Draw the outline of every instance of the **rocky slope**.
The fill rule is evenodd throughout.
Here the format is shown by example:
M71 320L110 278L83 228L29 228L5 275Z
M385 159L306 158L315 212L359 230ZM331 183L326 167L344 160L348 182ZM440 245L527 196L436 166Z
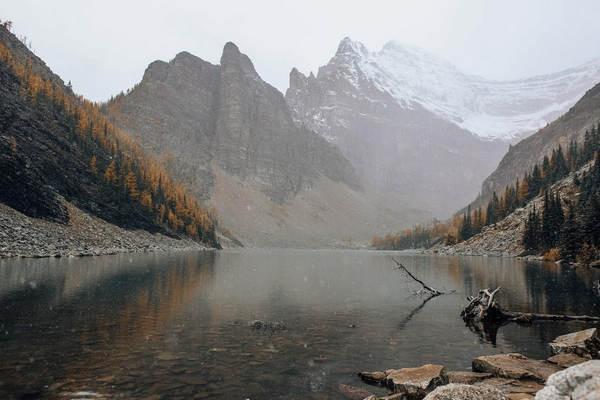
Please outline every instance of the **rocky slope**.
M572 139L581 140L587 130L600 121L600 84L590 89L571 109L555 121L524 140L511 147L494 172L485 179L482 186L482 194L484 198L489 196L494 191L500 192L509 184L513 183L517 178L522 176L560 144L565 150Z
M160 233L151 233L145 230L126 230L87 213L66 202L62 204L71 216L67 224L59 223L42 219L29 217L5 205L0 203L0 258L7 257L54 257L103 255L130 252L167 251L178 250L201 250L209 248L193 240L170 237Z
M141 82L125 95L118 96L106 105L106 111L115 123L131 131L137 132L144 147L164 157L173 172L199 195L211 202L222 217L223 225L236 234L248 245L273 246L331 246L335 241L350 240L367 241L376 226L410 223L424 217L426 213L409 211L402 205L394 204L396 199L386 198L375 201L364 191L354 168L337 147L310 130L295 125L283 95L260 78L249 58L232 43L226 43L219 65L214 65L186 52L179 53L170 62L156 61L148 67Z
M413 101L399 101L393 90L384 90L368 68L374 67L370 54L361 44L345 39L340 44L336 54L327 65L320 68L318 74L306 76L294 69L290 75L290 87L286 93L286 98L298 126L303 126L313 129L329 141L337 145L355 167L368 190L379 193L403 193L409 205L427 209L432 215L445 216L459 208L473 198L478 191L481 182L494 167L506 149L507 144L483 139L426 108L423 104ZM403 90L404 86L399 83L394 90Z
M434 253L453 255L457 254L466 255L518 256L525 252L522 241L525 225L528 215L534 207L538 210L543 210L543 198L541 194L529 202L523 207L519 208L498 223L484 227L480 233L467 240L452 246L437 245L426 251ZM572 201L576 199L580 189L575 183L575 177L580 176L590 168L591 164L587 164L579 170L571 174L553 185L549 189L551 193L559 193L563 202Z

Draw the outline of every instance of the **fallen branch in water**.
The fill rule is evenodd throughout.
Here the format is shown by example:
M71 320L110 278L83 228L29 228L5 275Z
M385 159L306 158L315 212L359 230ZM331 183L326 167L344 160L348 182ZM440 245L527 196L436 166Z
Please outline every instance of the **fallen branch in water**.
M397 265L399 269L403 271L411 278L422 286L423 290L427 291L432 297L438 296L446 293L438 290L425 284L424 282L414 276L403 264L396 260L397 259L392 258L393 262Z
M490 323L495 324L507 322L513 322L528 323L537 320L560 320L565 321L569 320L586 321L596 321L600 322L600 317L581 315L545 314L508 311L503 310L494 298L501 288L499 287L494 290L486 289L480 290L476 297L472 296L468 297L469 302L461 312L461 316L465 322L472 324L483 323L483 324Z

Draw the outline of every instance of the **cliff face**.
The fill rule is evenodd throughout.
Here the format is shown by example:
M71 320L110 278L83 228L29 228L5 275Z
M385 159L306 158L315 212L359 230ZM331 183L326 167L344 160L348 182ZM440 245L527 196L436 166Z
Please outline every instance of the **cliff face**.
M352 162L368 190L380 193L392 193L404 195L407 204L424 208L434 215L446 216L473 198L476 194L484 177L493 170L508 144L483 139L440 117L416 102L401 102L388 91L381 89L376 78L370 74L365 59L370 53L359 43L343 40L335 56L314 75L305 76L295 69L290 73L290 86L285 95L296 124L316 131L325 139L339 147L344 155Z
M168 63L157 61L149 66L141 82L126 96L118 97L108 105L109 115L120 125L138 133L142 144L157 153L172 156L171 168L175 174L193 187L196 193L206 198L211 197L214 181L214 166L245 181L251 181L275 202L282 203L292 198L300 191L310 186L312 181L321 175L357 188L358 181L350 164L335 148L312 132L294 125L283 97L278 91L260 78L249 58L232 43L226 43L220 65L212 65L188 53L180 53Z
M600 121L600 84L590 89L570 110L558 119L529 137L512 146L503 158L494 172L485 179L482 186L482 194L485 199L494 191L500 192L509 184L520 178L536 164L560 145L566 150L572 139L581 140L585 134L586 130Z
M336 146L306 127L296 125L283 95L260 78L249 58L232 43L227 43L224 48L219 65L210 64L188 53L180 53L170 62L156 61L148 67L141 82L125 95L118 96L106 105L107 114L119 125L139 134L138 138L144 147L164 157L172 172L218 210L223 225L241 238L246 245L270 246L320 247L368 241L373 232L410 224L429 217L418 206L411 210L402 196L381 196L366 192L352 165Z

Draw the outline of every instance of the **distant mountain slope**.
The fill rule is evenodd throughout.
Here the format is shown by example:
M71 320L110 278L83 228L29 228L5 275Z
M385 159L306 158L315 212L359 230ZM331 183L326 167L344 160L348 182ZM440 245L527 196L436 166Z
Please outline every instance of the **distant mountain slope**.
M141 229L173 235L185 235L217 247L214 218L191 197L183 187L172 181L161 165L145 154L127 134L117 129L105 119L96 105L77 96L12 34L4 28L0 28L0 186L0 201L30 217L44 218L65 224L71 223L70 205L118 226L130 229Z
M335 146L308 129L296 126L282 94L260 78L249 58L232 43L226 43L220 64L214 65L186 52L179 53L170 62L156 61L149 65L141 82L125 95L117 96L105 106L106 112L117 125L139 134L138 138L144 147L165 158L174 174L193 188L196 194L209 200L224 217L224 225L235 233L240 233L245 244L263 246L327 246L343 239L367 241L373 231L371 227L388 223L409 224L427 214L418 211L409 213L406 206L384 197L378 201L367 201L370 196L361 189L361 183L352 165ZM349 201L346 214L336 213L336 196L326 189L337 188ZM351 222L355 229L347 231ZM305 223L314 219L314 224Z
M495 81L464 73L450 63L424 50L394 42L388 42L380 51L371 52L362 43L346 38L340 43L337 56L345 55L352 58L352 67L344 72L346 80L358 88L361 80L367 80L380 91L391 95L402 108L411 109L417 104L445 120L485 138L515 139L534 132L564 113L590 88L600 81L600 59L556 73L511 81Z
M369 75L365 68L369 54L360 44L345 39L340 44L336 54L327 65L320 68L317 76L311 75L307 77L294 69L290 75L290 87L286 93L286 98L297 124L314 130L331 142L336 144L354 165L368 190L380 193L400 193L404 195L408 204L426 209L433 215L445 217L472 199L478 191L481 182L496 165L507 147L506 143L483 139L432 112L417 102L402 103L390 91L381 89L380 84Z
M600 84L590 89L569 111L555 121L524 140L511 147L494 172L482 182L482 196L487 199L495 191L499 193L509 184L513 183L517 178L522 176L560 144L565 150L572 138L580 141L586 130L600 121Z

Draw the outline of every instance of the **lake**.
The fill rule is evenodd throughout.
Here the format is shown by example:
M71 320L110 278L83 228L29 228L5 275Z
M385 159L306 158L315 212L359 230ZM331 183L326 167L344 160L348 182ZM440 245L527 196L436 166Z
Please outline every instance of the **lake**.
M479 355L517 351L536 359L549 356L548 342L558 335L591 326L576 322L537 322L530 325L509 324L500 328L495 337L482 337L468 329L459 316L466 296L486 287L503 286L497 300L506 308L519 311L600 315L600 302L592 296L592 281L600 278L599 271L563 268L551 263L529 263L521 260L484 257L446 257L387 252L354 251L244 250L215 252L183 252L58 259L0 259L0 399L47 398L210 399L341 399L338 384L364 386L356 376L357 371L419 366L426 363L440 363L451 369L470 369L471 359ZM413 294L420 287L395 267L390 257L395 257L417 276L434 287L457 291L425 302L425 297ZM253 330L247 323L254 320L283 321L288 329L277 331Z

